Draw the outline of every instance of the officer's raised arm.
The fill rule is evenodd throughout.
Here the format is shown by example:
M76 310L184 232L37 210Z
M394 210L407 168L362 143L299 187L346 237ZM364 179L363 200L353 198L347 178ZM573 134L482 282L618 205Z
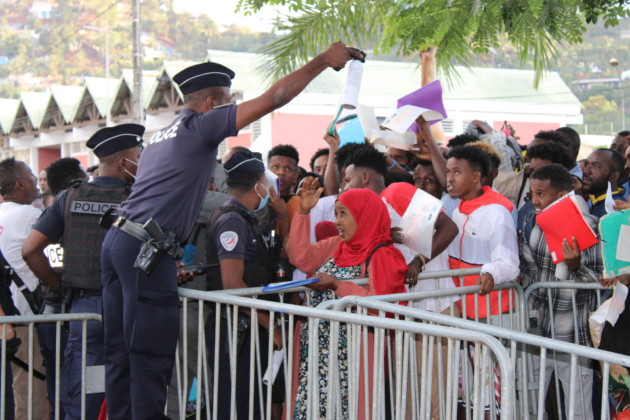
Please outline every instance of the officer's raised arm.
M289 102L305 89L307 85L328 67L338 69L343 68L352 57L362 58L361 53L351 49L341 42L333 44L324 52L315 57L301 68L279 80L268 90L257 98L244 102L238 106L236 114L236 128L239 130L269 113L283 106Z

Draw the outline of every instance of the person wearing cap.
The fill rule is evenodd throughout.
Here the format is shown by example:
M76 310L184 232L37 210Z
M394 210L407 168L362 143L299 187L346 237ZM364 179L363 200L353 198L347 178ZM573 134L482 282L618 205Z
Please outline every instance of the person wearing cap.
M129 198L121 207L121 218L112 226L105 239L102 251L102 278L104 291L106 363L106 393L109 419L164 419L167 386L173 370L179 323L176 266L177 245L169 243L169 253L165 252L146 275L133 267L135 261L148 237L144 226L149 220L180 244L189 237L199 212L205 191L216 164L218 146L227 137L237 135L239 130L292 100L316 77L329 67L341 68L354 56L358 58L363 56L338 42L294 72L281 79L260 96L237 105L231 104L230 86L236 73L226 67L212 62L197 64L183 70L173 77L183 95L184 108L170 125L155 133L147 143L139 164L136 181Z
M119 207L121 202L129 195L131 182L133 183L142 147L143 126L135 124L125 124L114 127L107 127L99 130L88 140L87 145L100 160L100 175L91 182L75 181L70 188L58 194L52 206L46 209L27 237L22 249L23 257L29 267L41 281L54 288L60 288L61 283L70 290L69 313L103 313L100 272L100 250L107 230L98 225L105 210ZM67 346L61 372L61 400L66 419L81 419L81 409L82 321L70 322ZM105 365L103 326L100 322L88 321L87 326L87 367ZM50 243L62 243L64 250L64 265L61 276L52 269L44 250ZM97 419L104 397L104 393L86 394L86 419Z
M288 207L267 184L264 163L250 152L236 152L224 165L227 175L228 196L222 208L214 212L210 220L209 232L208 263L218 262L221 267L208 271L208 279L212 290L233 289L264 286L274 280L275 264L272 251L273 244L263 236L255 215L267 205L275 212L281 222L288 226ZM237 388L235 413L228 403L218 404L218 418L231 418L244 419L249 418L248 389L250 370L249 358L252 334L251 327L239 332L239 342L243 343L238 351L235 367ZM209 354L209 360L214 360L215 341L219 340L219 350L218 393L218 401L231 401L231 386L230 353L226 344L228 327L227 318L221 318L220 337L215 336L215 314L210 314L207 319L206 330ZM270 334L268 315L262 311L257 315L260 323L258 334L261 356L261 370L258 374L263 375L266 370L268 342ZM262 418L257 399L259 389L253 391L255 397L253 419ZM238 318L249 323L249 314L241 311ZM277 330L275 343L281 347L281 341ZM279 399L273 399L274 403L282 402L284 396L280 393Z

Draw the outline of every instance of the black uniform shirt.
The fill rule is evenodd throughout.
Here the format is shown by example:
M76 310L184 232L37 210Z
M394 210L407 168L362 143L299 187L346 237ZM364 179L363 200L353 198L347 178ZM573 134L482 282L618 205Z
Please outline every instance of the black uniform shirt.
M218 146L226 137L237 135L236 124L236 105L228 105L215 108L207 113L199 113L185 108L171 125L154 134L146 144L140 159L135 181L130 196L121 207L121 214L134 222L143 223L152 218L165 230L175 230L177 241L182 242L189 237L200 211L203 199L216 164Z
M61 239L63 235L65 227L65 219L66 197L67 189L57 195L52 205L44 210L38 221L34 224L33 228L43 234L54 243L58 243ZM124 181L118 178L108 177L97 177L89 184L104 187L118 188L124 185Z
M234 258L246 261L252 261L256 259L258 251L256 235L245 219L238 213L234 211L230 211L222 214L217 219L213 228L212 237L214 238L219 260ZM236 206L253 215L253 212L248 209L238 201L232 198L228 197L223 206Z

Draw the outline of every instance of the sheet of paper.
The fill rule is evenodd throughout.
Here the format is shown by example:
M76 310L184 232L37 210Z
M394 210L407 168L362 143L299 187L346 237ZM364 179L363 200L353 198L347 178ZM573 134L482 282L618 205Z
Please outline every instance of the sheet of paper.
M431 256L432 242L435 222L443 205L441 201L429 194L419 189L414 196L401 219L400 224L405 237L404 241L406 245L418 253L427 256Z
M378 121L376 117L374 112L374 108L360 104L359 103L356 110L359 121L364 132L367 137L371 137L373 132L379 131Z
M282 350L278 350L273 352L272 365L268 367L263 377L262 382L266 385L270 385L274 383L284 358L284 353Z
M605 209L607 214L613 213L617 211L614 207L614 200L612 194L611 182L608 182L608 186L606 195L605 200Z
M372 133L372 135L369 139L370 143L376 145L382 145L395 148L406 150L412 145L416 143L416 139L414 133L408 131L403 134L392 131L380 130Z
M630 262L630 226L626 225L621 225L620 228L616 251L616 259L622 261Z
M340 147L348 143L357 143L364 144L366 136L357 117L345 123L338 131L338 134L340 138Z
M265 174L267 182L267 183L270 187L274 188L277 195L279 195L280 187L280 182L279 177L274 174L271 170L267 169L265 169Z
M341 102L343 108L348 109L356 109L360 90L363 68L363 63L358 60L351 60L347 72L346 83Z
M386 119L382 126L396 132L403 133L407 131L417 118L421 115L427 120L432 120L441 119L441 115L437 112L430 109L419 107L412 105L404 105L396 110L393 115Z
M443 94L441 84L439 80L436 80L405 96L398 99L397 106L401 107L405 105L411 105L436 111L440 116L434 119L425 117L431 125L448 117L443 102ZM414 121L407 130L414 132L419 131Z

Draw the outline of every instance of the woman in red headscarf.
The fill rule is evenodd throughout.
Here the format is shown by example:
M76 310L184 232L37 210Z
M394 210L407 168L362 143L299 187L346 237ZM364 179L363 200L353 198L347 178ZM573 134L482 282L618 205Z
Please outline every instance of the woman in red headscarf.
M287 250L291 264L314 277L319 278L319 282L309 285L312 291L307 293L305 301L309 306L316 306L324 301L351 295L363 296L406 292L405 281L407 266L401 253L394 247L390 235L390 220L386 206L378 195L367 189L355 189L344 192L335 203L335 222L339 235L311 244L309 239L310 225L309 213L323 191L313 182L305 182L299 194L301 199L300 208L293 220L287 246ZM318 346L319 350L319 380L320 418L326 417L327 386L329 369L335 369L339 378L340 401L342 417L346 418L349 412L348 383L347 331L344 326L340 326L338 341L339 345L338 366L329 366L330 323L322 320L319 324ZM297 327L296 339L300 343L295 347L299 354L294 357L295 379L292 418L297 419L306 418L306 390L308 367L308 325L303 323ZM358 392L358 404L359 418L363 418L364 406L362 399L364 392ZM349 279L368 277L368 286L359 286Z

